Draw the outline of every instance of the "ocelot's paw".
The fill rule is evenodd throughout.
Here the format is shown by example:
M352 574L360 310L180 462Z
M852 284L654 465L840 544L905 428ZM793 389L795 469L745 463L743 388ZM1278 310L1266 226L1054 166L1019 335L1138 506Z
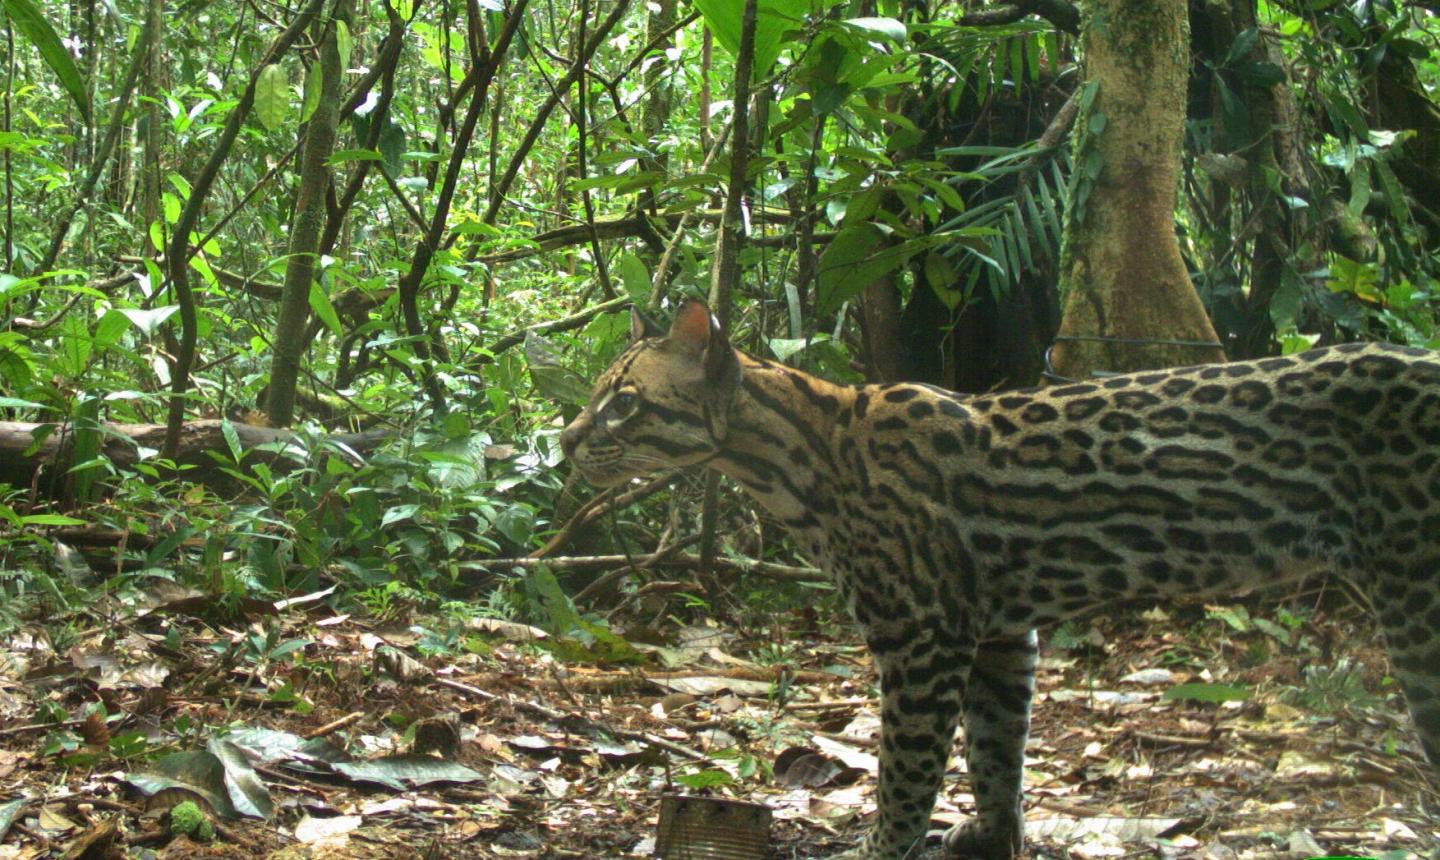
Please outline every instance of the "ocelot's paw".
M986 860L1010 860L1019 856L1022 848L1022 829L1017 821L1004 826L983 826L977 819L952 826L944 835L943 842L946 856L954 858L982 858Z

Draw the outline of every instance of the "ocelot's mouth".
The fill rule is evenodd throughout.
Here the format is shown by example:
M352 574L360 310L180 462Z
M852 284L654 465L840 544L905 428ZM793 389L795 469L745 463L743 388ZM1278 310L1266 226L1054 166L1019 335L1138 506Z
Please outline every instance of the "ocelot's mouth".
M594 466L576 462L575 464L582 478L588 483L597 488L603 489L622 484L629 480L633 475L614 469Z

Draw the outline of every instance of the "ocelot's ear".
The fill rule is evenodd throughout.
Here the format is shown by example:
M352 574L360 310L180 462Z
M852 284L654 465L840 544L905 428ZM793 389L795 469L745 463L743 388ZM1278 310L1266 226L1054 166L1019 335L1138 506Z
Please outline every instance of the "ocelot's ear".
M643 339L653 337L661 337L665 335L665 330L659 325L640 311L639 307L635 305L630 305L630 334L631 344Z
M706 380L712 384L725 384L733 386L738 383L740 367L734 350L730 345L726 333L704 303L693 299L684 302L678 311L667 338L668 342L677 348L703 361Z

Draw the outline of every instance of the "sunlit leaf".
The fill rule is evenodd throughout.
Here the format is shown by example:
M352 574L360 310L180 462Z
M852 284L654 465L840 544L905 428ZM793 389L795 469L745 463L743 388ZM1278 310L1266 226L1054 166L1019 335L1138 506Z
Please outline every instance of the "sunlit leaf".
M280 65L271 63L262 70L257 80L254 99L254 111L261 124L270 130L277 130L284 126L290 114L290 93L288 77L285 71Z

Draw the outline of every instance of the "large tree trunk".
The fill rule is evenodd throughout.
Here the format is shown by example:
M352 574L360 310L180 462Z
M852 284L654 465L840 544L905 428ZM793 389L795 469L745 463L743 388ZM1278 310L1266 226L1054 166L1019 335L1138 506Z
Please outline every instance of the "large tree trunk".
M1184 125L1188 68L1188 28L1186 0L1090 0L1085 7L1081 31L1087 83L1099 88L1076 122L1074 164L1081 177L1067 216L1060 274L1065 311L1052 355L1054 371L1063 376L1082 380L1096 371L1123 371L1224 359L1224 353L1184 266L1174 231L1174 213Z

